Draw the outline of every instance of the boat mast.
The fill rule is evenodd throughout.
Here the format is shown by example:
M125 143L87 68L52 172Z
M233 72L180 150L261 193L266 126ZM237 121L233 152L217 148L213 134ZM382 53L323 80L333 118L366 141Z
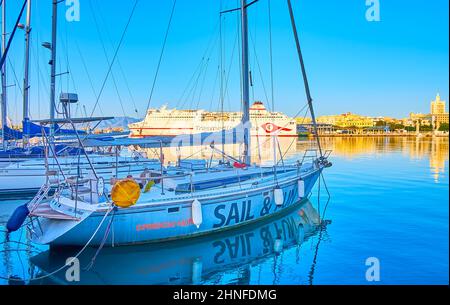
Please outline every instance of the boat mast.
M58 0L53 0L52 26L52 31L51 54L51 59L50 63L51 67L50 90L50 120L55 120L55 109L56 105L55 100L55 95L56 73L56 54L57 32L57 16L58 10L57 6L59 2ZM55 126L53 122L50 125L50 139L53 139L55 131Z
M241 12L242 44L242 91L243 89L242 100L243 114L242 123L244 127L244 163L250 166L251 162L250 141L250 131L251 125L250 121L249 88L249 67L248 44L248 25L247 4L247 0L241 0Z
M298 55L301 67L304 83L309 107L316 136L319 151L321 158L323 155L319 137L316 118L313 106L313 100L311 96L309 85L303 58L300 45L295 19L292 7L291 0L287 0L291 22L292 27L296 44L297 50Z
M24 146L28 145L29 139L29 119L30 121L29 114L29 70L30 48L30 43L31 21L31 8L32 0L28 0L27 7L27 16L25 28L25 67L23 89L24 87L23 96L23 142Z
M6 74L6 66L4 63L1 68L1 83L2 87L1 100L1 110L2 132L2 137L3 149L6 150L6 136L7 116L7 109ZM3 0L2 7L2 57L5 53L6 49L6 34L7 36L6 29L6 0Z

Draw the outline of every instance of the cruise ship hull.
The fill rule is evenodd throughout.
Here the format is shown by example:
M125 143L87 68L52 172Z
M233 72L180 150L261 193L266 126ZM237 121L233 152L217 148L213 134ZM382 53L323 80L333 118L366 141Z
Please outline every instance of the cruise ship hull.
M143 121L129 125L132 138L142 138L160 136L173 136L209 133L215 133L224 130L241 129L242 113L238 112L228 112L224 113L212 112L207 112L203 110L187 110L167 109L164 107L160 109L149 109L147 115ZM280 112L269 112L261 102L256 102L250 109L250 121L251 125L250 132L252 137L269 137L273 136L282 137L297 137L297 125L295 120Z

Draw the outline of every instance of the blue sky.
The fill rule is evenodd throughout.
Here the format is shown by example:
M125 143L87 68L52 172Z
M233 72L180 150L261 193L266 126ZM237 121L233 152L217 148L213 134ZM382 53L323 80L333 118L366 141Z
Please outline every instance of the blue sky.
M305 60L316 109L318 115L335 114L349 111L363 115L405 117L411 112L429 112L429 104L437 92L448 102L449 4L447 0L420 1L392 0L380 0L381 22L367 22L365 0L324 1L304 0L293 0ZM238 0L178 0L159 75L150 105L155 108L167 103L171 107L216 110L220 109L219 46L219 9L235 8ZM77 111L81 116L83 108L90 114L108 70L108 65L101 41L103 40L107 55L111 60L135 1L80 0L80 21L68 23L65 19L66 7L64 2L59 5L58 73L70 71L70 75L59 76L57 91L78 92L81 101ZM112 69L116 84L110 75L100 99L96 115L143 116L147 107L153 80L173 1L140 0L136 11ZM285 0L271 0L275 109L294 116L305 104L306 100ZM32 21L31 98L32 118L48 117L49 53L39 45L44 41L50 41L51 0L34 0ZM269 47L268 0L261 0L249 9L250 43L250 61L254 83L251 98L271 103L271 88ZM237 13L226 14L222 21L222 45L226 90L224 106L226 110L240 110L239 46L237 36ZM23 32L19 31L13 43L8 68L8 84L17 86L8 88L10 117L21 121L21 95L23 71ZM21 1L9 0L7 25L10 30L18 12ZM95 26L94 17L100 27Z

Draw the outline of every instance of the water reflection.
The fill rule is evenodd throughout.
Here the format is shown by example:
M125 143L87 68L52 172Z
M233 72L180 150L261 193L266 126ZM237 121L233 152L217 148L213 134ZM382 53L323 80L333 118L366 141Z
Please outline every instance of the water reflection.
M102 250L92 271L82 273L82 284L190 284L194 283L215 284L276 284L280 283L289 284L334 284L346 277L348 283L366 284L363 272L353 265L363 257L373 256L375 250L388 259L385 267L410 276L400 278L390 275L391 283L411 283L448 282L448 225L448 180L449 138L428 138L348 137L344 138L322 138L324 149L332 149L334 166L325 176L332 192L331 215L334 222L332 229L333 244L323 243L328 240L326 227L315 227L315 222L302 220L299 208L276 219L210 237L158 246L140 246ZM25 231L12 234L10 243L5 243L4 225L14 209L27 201L2 201L0 205L0 284L21 284L15 280L2 280L1 276L11 275L26 280L53 271L65 263L65 259L75 252L56 253L29 243ZM291 147L291 139L281 139L283 153L290 147L287 158L302 158L304 149L315 148L315 141L299 140ZM63 272L51 278L33 284L58 283L67 284ZM82 258L82 267L87 267L97 249L89 249ZM388 181L377 174L391 171L393 162L397 172ZM270 162L273 150L265 146L265 158ZM375 174L366 176L360 174L367 169L376 170ZM203 158L210 159L210 151L205 148ZM411 264L417 266L415 273L409 273ZM316 207L317 194L315 190L312 198ZM410 242L409 239L423 241L429 244ZM338 257L341 265L336 268L335 261ZM372 230L360 230L369 226ZM398 253L407 253L399 258ZM304 231L298 229L302 223ZM366 217L373 212L374 217ZM315 213L309 219L314 220ZM364 243L355 242L364 239Z
M429 159L429 167L435 181L438 182L442 174L445 173L445 166L449 159L449 137L329 137L321 139L322 144L325 149L333 150L333 155L350 160L368 155L372 156L377 155L395 153L400 153L412 160L416 160ZM311 142L298 141L296 151L302 151L311 147Z
M251 151L252 161L259 164L273 163L275 149L278 159L280 155L280 150L282 155L295 155L297 151L296 146L297 138L280 138L275 143L272 138L264 138L253 138L251 145ZM193 146L171 147L163 148L164 158L166 162L177 162L179 156L183 159L201 159L205 160L216 159L222 159L221 155L214 151L207 145L203 146ZM238 157L242 154L243 146L239 144L226 144L225 146L217 145L217 147L224 151L228 155ZM141 149L136 146L136 150L145 152L149 158L159 158L160 151L159 148L153 149Z
M320 139L324 150L333 150L333 156L341 157L351 161L352 159L367 156L371 156L384 155L394 153L400 153L413 160L429 159L430 170L436 182L445 171L445 165L449 158L448 154L449 150L449 137L417 137L405 136L403 137L324 137ZM252 141L252 161L258 164L273 164L275 150L277 154L277 160L280 160L280 154L286 159L298 160L302 158L304 152L308 149L315 149L317 146L314 140L304 138L300 139L282 138L278 139L280 147L274 147L274 142L269 138L262 138ZM189 158L209 160L212 158L221 158L207 146L201 147L182 147L178 150L174 148L164 148L163 150L166 162L176 162L179 154L182 158ZM230 155L235 157L239 157L242 147L236 144L234 145L225 145L225 152ZM158 158L159 153L159 149L146 149L145 151L150 158Z
M80 284L211 284L215 283L238 284L248 284L255 280L256 276L254 267L267 262L271 262L276 266L281 263L278 258L283 252L295 247L299 247L317 233L323 234L322 226L318 226L319 222L319 216L310 201L305 201L284 214L272 219L234 230L196 239L167 243L159 245L146 245L103 249L97 258L91 271L82 270ZM66 259L76 254L78 249L48 251L31 258L32 264L41 270L40 275L56 270L65 264ZM95 254L96 249L87 249L80 258L81 267L88 266ZM64 271L38 283L47 284L51 283L66 284ZM275 282L279 271L275 271L273 282ZM303 262L298 256L297 262Z

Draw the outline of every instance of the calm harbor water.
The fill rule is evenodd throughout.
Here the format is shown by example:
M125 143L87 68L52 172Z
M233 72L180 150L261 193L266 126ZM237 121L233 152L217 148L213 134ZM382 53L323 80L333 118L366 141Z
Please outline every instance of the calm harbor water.
M324 179L331 195L325 215L326 225L317 227L300 224L305 219L314 217L314 208L322 213L327 201L324 180L317 186L309 201L303 203L279 217L235 230L202 238L160 245L135 246L101 250L93 269L81 273L81 284L371 284L366 279L366 259L373 257L379 260L381 281L374 284L449 284L449 169L448 164L449 138L381 138L327 138L322 140L325 148L334 150L331 160L335 165L324 173ZM13 277L29 284L29 280L53 271L64 265L66 258L76 253L72 251L52 253L47 248L29 243L24 232L13 234L8 242L3 232L5 224L16 207L28 200L0 201L0 285L18 283L3 278ZM291 148L288 158L302 156L303 150L312 144L307 141L300 141ZM66 284L63 271L46 280L32 281L31 284ZM82 268L88 265L97 249L88 249L81 258Z

